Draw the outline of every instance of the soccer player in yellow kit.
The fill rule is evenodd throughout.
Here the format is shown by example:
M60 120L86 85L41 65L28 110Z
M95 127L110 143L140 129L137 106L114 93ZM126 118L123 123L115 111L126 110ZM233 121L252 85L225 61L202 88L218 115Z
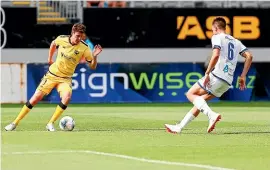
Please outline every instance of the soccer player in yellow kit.
M15 129L19 123L27 114L44 96L49 94L53 88L56 88L61 98L61 102L60 102L51 118L48 123L46 127L47 131L55 131L54 122L59 118L66 108L71 98L72 92L72 76L74 72L76 67L80 63L81 58L85 58L85 60L88 64L91 69L96 69L97 63L97 58L98 54L102 51L102 47L99 45L94 46L93 54L87 44L82 40L83 34L85 34L86 28L83 24L73 24L71 35L60 35L51 43L49 52L48 63L51 64L47 73L45 74L31 99L25 104L17 117L13 122L5 127L5 131L11 131ZM55 63L52 58L58 46L58 51Z

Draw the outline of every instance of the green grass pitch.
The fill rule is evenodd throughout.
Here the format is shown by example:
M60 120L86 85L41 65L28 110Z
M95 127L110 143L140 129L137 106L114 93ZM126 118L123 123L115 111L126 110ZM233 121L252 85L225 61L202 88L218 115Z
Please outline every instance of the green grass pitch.
M16 131L10 132L4 131L4 126L11 122L17 115L23 105L2 105L1 109L2 147L2 170L72 170L76 169L83 170L177 170L221 169L225 168L243 170L265 170L270 168L270 102L234 103L224 103L209 103L213 110L222 114L222 119L217 125L216 129L210 135L206 132L208 124L207 116L201 114L180 134L174 134L166 133L164 126L165 123L173 124L182 119L192 106L191 104L83 104L71 104L62 116L69 115L75 119L76 126L73 132L61 132L56 121L57 132L47 132L45 126L54 111L56 104L38 104L21 122Z

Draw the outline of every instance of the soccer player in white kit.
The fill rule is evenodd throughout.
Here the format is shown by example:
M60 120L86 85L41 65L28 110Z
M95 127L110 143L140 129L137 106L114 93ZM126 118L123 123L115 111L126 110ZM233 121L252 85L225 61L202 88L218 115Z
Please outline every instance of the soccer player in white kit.
M188 112L181 122L175 125L165 124L167 131L173 133L180 133L184 127L202 112L208 117L209 121L209 125L206 132L210 133L214 129L217 122L221 119L221 115L213 110L207 105L206 101L214 98L219 97L229 89L232 83L235 69L237 64L238 58L238 54L245 58L244 68L240 77L239 78L239 86L240 90L244 90L246 87L246 76L252 62L253 57L251 53L241 42L230 35L225 33L226 27L226 23L225 19L221 17L218 17L213 20L212 27L213 35L211 40L212 42L212 56L207 69L204 76L196 83L190 88L186 95L189 101L193 103L194 107Z

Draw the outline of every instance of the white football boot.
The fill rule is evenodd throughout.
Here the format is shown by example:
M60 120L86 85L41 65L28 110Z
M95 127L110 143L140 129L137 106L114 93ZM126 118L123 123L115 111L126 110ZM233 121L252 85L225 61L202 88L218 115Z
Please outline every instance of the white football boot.
M220 114L216 114L216 113L212 115L211 116L209 119L209 125L207 131L208 133L212 132L215 128L216 123L221 119L221 115Z
M181 128L179 126L175 125L165 124L165 129L166 127L167 132L177 134L175 133L180 133L181 132Z
M53 123L49 123L46 125L46 129L49 131L56 131L54 127Z
M5 127L6 132L7 131L12 131L16 129L16 124L12 123L8 125Z

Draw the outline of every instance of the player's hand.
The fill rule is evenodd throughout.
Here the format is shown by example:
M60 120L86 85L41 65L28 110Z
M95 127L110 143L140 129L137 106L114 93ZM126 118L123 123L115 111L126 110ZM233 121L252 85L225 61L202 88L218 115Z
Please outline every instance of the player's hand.
M241 77L243 76L239 77L239 89L241 90L245 90L246 88L246 77L245 76Z
M203 85L205 88L206 86L210 81L210 77L209 74L205 74L204 79L205 77Z
M101 53L102 49L101 45L97 44L99 45L95 45L93 52L93 56L95 56L95 57Z
M48 62L49 65L53 64L55 62L51 59L49 59Z

